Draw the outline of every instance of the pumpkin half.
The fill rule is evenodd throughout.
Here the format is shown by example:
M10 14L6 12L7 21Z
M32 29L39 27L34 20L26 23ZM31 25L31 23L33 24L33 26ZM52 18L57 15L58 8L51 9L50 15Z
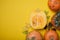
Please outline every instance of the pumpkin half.
M45 26L47 22L46 16L44 12L40 11L39 12L35 11L36 12L32 12L31 19L30 20L32 27L32 28L37 29L43 29Z

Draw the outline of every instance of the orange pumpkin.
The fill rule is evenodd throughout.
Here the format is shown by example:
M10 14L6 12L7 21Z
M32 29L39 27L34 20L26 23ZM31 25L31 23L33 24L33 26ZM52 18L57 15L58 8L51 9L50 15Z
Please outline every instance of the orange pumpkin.
M48 0L48 5L50 9L54 11L58 11L60 8L60 0Z
M27 36L26 40L42 40L42 37L40 33L34 30L35 31L30 32Z
M52 30L49 30L45 33L44 38L46 40L58 40L58 35L56 31Z

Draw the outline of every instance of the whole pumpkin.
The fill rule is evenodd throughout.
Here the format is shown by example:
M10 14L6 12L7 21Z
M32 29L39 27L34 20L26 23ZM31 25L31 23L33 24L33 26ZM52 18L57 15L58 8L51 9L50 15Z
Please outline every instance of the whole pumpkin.
M51 22L54 27L60 30L60 11L58 12L52 17Z
M40 33L34 30L35 31L30 32L27 36L26 40L42 40L42 37Z
M50 9L54 11L58 11L60 8L60 0L48 0L48 5Z
M46 40L58 40L58 35L56 31L52 30L49 30L45 33L44 38Z

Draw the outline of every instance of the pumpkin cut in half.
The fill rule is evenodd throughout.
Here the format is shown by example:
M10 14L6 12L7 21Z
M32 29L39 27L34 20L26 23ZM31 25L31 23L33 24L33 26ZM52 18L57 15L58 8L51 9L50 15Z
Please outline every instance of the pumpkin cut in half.
M40 11L34 11L33 13L32 11L31 19L30 20L32 28L37 29L43 29L45 26L47 22L46 14L44 12Z

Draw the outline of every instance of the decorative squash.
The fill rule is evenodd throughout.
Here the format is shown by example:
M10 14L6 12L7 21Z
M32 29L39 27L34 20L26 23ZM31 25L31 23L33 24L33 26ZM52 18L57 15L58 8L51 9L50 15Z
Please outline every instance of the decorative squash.
M52 17L51 22L52 24L55 28L60 29L60 12L58 12Z

